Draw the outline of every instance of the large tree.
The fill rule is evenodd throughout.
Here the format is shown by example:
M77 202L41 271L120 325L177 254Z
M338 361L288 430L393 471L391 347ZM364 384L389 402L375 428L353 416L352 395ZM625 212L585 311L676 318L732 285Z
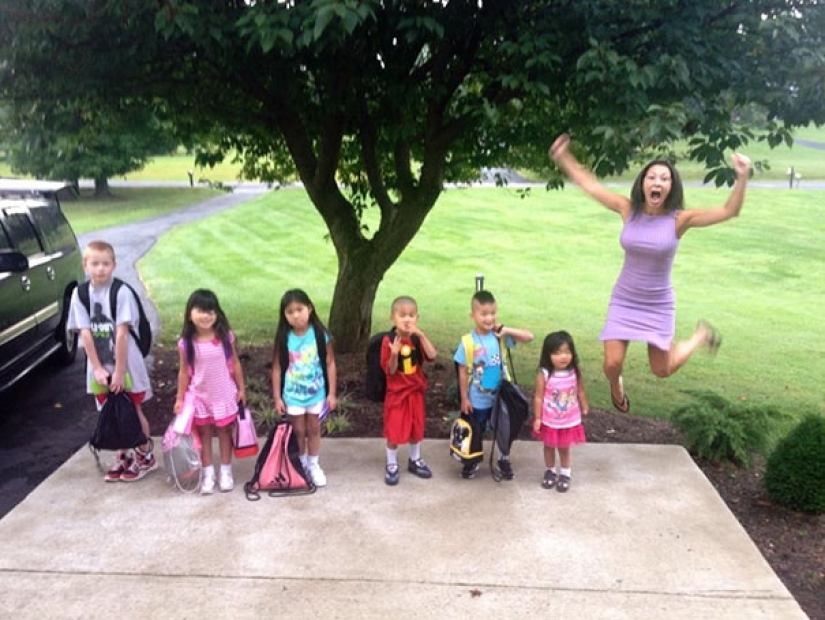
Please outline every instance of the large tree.
M66 180L76 184L82 178L90 178L94 180L96 198L110 196L109 179L141 169L152 156L170 152L177 146L168 126L161 122L151 108L142 105L135 107L101 108L94 99L86 98L82 100L56 101L43 100L23 103L15 102L9 104L8 115L0 124L8 152L8 159L13 172L33 175L37 178L50 178Z
M298 177L328 228L339 261L329 323L341 351L361 347L370 333L373 299L382 278L419 230L447 182L473 180L481 166L546 166L546 147L559 131L574 132L581 157L603 174L623 170L645 149L662 148L681 136L691 139L690 157L705 162L717 183L732 178L723 154L756 137L750 128L738 126L736 111L745 105L762 105L769 120L760 137L774 144L790 139L788 129L810 121L825 122L825 64L821 34L825 29L822 3L815 0L602 0L283 0L135 0L128 2L60 0L21 0L0 16L13 21L9 40L0 43L8 63L0 80L3 96L33 97L46 79L62 93L95 93L102 98L168 102L178 130L194 144L206 145L200 161L216 161L231 151L240 152L248 178L275 180ZM378 208L381 221L375 230L366 230L361 217L366 208ZM8 78L11 70L26 76L19 84ZM560 179L550 170L551 185Z

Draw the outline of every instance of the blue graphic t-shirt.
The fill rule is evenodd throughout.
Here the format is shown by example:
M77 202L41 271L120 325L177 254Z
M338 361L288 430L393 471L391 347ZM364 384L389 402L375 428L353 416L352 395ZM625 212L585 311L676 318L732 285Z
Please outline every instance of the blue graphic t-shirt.
M284 377L283 400L288 405L307 407L322 401L326 398L326 392L320 358L318 353L314 328L311 325L305 334L299 336L290 330L287 340L289 364ZM329 335L325 334L325 342L329 342Z
M474 330L471 334L473 342L473 359L467 361L463 343L460 341L453 360L466 368L470 378L469 397L473 409L490 409L493 405L495 392L501 381L503 370L502 354L498 336L491 332L481 336ZM505 336L505 346L512 348L517 343L509 336Z

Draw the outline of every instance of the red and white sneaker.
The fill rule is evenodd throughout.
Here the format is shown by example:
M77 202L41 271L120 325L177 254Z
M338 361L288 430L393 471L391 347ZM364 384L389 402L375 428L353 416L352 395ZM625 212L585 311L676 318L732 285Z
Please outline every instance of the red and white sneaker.
M130 465L132 460L126 451L118 451L113 464L109 470L105 474L103 479L107 482L115 482L120 481L123 474L126 471Z
M149 451L144 452L139 448L135 448L135 455L128 467L122 474L120 480L127 482L135 481L141 479L151 472L158 468L158 463L151 451L151 446Z

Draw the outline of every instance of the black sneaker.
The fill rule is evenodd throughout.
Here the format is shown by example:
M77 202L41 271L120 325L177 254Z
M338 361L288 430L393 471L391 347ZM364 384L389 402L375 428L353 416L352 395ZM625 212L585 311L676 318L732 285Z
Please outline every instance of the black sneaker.
M501 459L498 462L498 469L503 479L508 480L512 480L514 477L514 473L511 464L509 460Z
M409 459L408 464L408 471L412 473L421 478L429 479L433 476L431 471L423 459L420 458L416 460Z
M399 481L400 475L399 469L397 465L391 465L387 464L385 471L385 483L388 485L393 486L397 485Z
M478 471L479 467L478 463L468 465L464 465L461 473L461 477L465 479L471 479L475 477Z

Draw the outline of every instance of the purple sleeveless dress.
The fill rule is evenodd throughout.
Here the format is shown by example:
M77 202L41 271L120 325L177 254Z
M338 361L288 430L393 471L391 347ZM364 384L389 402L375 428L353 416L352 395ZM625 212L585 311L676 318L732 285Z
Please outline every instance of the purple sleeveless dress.
M676 219L678 212L674 211L660 216L653 216L642 213L630 217L624 225L620 240L625 252L624 264L613 289L605 325L599 340L644 341L662 350L669 350L672 342L675 329L675 296L671 282L671 269L679 241L676 236Z

